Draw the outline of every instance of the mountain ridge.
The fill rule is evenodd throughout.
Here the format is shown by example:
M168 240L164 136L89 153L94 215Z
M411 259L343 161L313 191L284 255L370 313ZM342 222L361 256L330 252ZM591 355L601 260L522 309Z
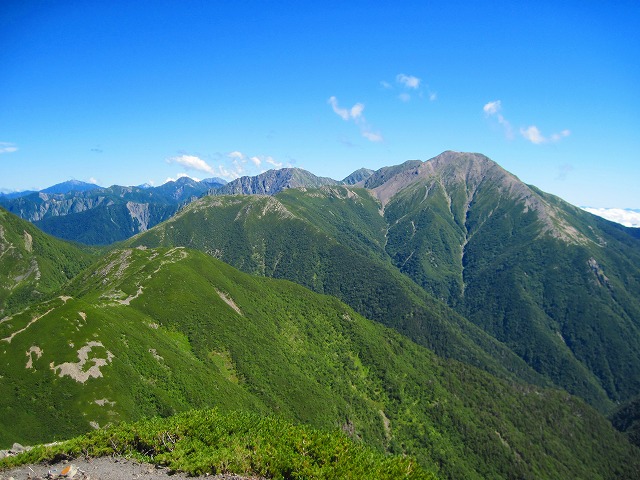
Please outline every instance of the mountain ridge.
M336 295L370 318L378 320L386 318L377 307L384 296L365 293L372 283L357 273L372 261L356 255L377 259L386 279L396 278L385 262L513 351L539 373L606 412L617 402L637 393L640 387L639 305L632 292L640 285L638 242L629 230L591 215L518 180L484 155L448 152L425 162L415 160L374 172L362 185L370 188L359 192L353 187L325 186L318 189L285 189L275 195L279 204L256 207L257 216L247 216L251 206L235 211L234 202L249 202L233 196L199 200L157 231L134 238L134 244L196 247L251 273L293 280L316 291ZM425 337L407 311L397 317L396 328L443 354L434 341L435 329ZM303 233L291 223L293 216L306 223L317 233ZM289 217L268 217L275 227L267 226L265 214L271 208L279 209ZM305 257L282 257L282 253L298 250L309 252ZM587 324L602 337L585 341ZM590 305L586 323L578 320L582 305ZM305 237L317 238L315 248L298 242ZM197 232L208 223L213 222L207 234ZM194 214L189 226L179 218ZM325 241L327 251L313 250ZM275 240L287 232L289 240ZM607 346L609 341L618 346L616 351ZM334 276L324 273L330 264ZM366 200L371 194L379 204ZM344 270L339 263L354 266ZM608 285L615 286L614 296ZM614 370L605 366L616 363Z
M75 278L60 296L19 313L0 325L0 371L6 381L0 382L1 444L7 444L18 429L50 440L115 421L159 414L164 416L195 407L218 406L223 412L243 407L259 413L278 412L283 418L324 428L340 429L383 451L413 454L424 467L436 470L441 478L555 478L596 472L604 478L631 478L638 461L633 448L594 409L564 392L501 380L463 363L442 359L395 332L364 318L331 296L318 295L293 283L248 275L200 252L182 248L112 250ZM584 447L595 444L593 452Z

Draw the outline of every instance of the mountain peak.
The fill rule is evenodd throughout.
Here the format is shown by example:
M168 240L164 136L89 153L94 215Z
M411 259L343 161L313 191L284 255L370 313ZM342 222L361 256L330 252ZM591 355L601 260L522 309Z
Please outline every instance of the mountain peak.
M244 176L232 181L221 187L212 191L215 195L238 194L249 194L274 195L285 189L305 187L310 188L316 188L325 185L335 185L340 183L332 179L324 177L318 177L307 171L299 168L291 167L274 170L270 170L253 177Z
M352 173L348 176L342 180L342 183L349 185L353 185L362 182L366 181L376 171L366 168L360 168Z
M94 183L89 183L73 179L57 184L47 188L40 191L41 193L56 194L63 194L75 191L81 192L104 188Z

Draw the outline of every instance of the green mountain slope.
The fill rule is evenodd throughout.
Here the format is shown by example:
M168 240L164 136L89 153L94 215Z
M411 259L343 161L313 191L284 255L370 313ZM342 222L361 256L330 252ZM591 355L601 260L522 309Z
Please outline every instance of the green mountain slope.
M367 317L385 323L435 351L498 372L491 364L498 357L506 369L536 383L542 376L605 411L640 392L640 243L634 231L600 219L523 183L483 155L447 152L426 162L415 160L374 172L362 183L368 190L331 186L283 190L270 200L265 197L225 197L216 201L204 199L154 231L134 239L132 245L179 245L200 249L250 273L289 279L321 293L333 294ZM420 289L443 301L462 316L454 316ZM466 318L498 342L492 342L469 327ZM538 378L512 358L512 353L538 373ZM493 359L484 358L478 347Z
M607 398L617 402L640 392L640 243L622 227L618 228L535 188L529 187L482 155L447 152L429 161L414 165L381 184L372 186L384 205L389 230L386 250L401 271L509 347L535 369L561 386L605 410L611 406Z
M626 434L631 442L640 448L640 396L637 396L619 407L610 417L611 420L614 427Z
M388 328L366 320L333 297L319 295L289 282L249 276L200 252L177 248L116 250L80 275L60 296L0 322L0 445L63 438L94 426L156 414L169 414L197 406L217 406L223 411L239 409L273 413L294 421L331 429L340 428L379 450L415 455L421 465L446 478L633 478L640 467L636 450L595 411L567 393L499 380L480 370L452 360L443 360Z
M216 257L248 273L290 280L318 292L335 296L349 305L362 315L391 327L441 355L473 364L505 378L520 378L532 383L545 384L545 380L508 349L442 303L436 300L399 272L385 256L384 220L379 213L379 205L367 191L339 186L318 189L289 189L274 196L230 196L204 197L192 203L168 221L127 241L130 246L164 247L180 246L197 249Z
M42 300L59 288L92 261L92 256L76 246L53 238L44 234L30 223L15 216L0 207L0 318L24 307L32 302Z

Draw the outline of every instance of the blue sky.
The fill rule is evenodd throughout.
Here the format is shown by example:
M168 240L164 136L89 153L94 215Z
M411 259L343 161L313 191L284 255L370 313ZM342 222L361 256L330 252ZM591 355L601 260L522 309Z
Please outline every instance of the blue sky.
M250 175L281 166L302 167L318 175L341 179L360 167L378 168L416 158L426 160L446 150L482 152L525 181L580 206L640 208L640 28L640 2L567 1L563 2L337 2L175 1L4 1L0 6L0 188L5 191L42 188L72 178L106 185L152 183L157 185L184 173L197 178Z

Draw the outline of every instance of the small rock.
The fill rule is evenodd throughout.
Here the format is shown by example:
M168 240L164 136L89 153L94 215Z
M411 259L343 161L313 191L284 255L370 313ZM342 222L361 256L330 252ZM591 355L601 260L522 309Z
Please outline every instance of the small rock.
M11 451L15 453L20 453L24 451L25 451L25 447L18 443L14 443L11 448Z
M69 464L61 470L61 475L65 477L66 478L73 478L76 474L78 472L78 468L72 464Z

